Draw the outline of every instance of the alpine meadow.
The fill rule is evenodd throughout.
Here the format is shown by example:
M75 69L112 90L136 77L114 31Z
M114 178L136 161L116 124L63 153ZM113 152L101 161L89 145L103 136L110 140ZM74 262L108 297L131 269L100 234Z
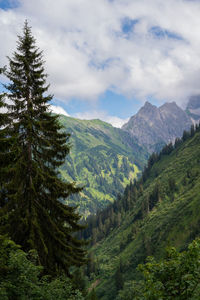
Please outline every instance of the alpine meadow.
M7 58L7 65L0 68L1 83L0 98L0 299L5 300L184 300L200 300L200 294L200 92L195 94L190 91L184 99L184 106L179 100L163 102L165 98L161 92L162 103L158 101L155 91L145 94L146 88L144 80L144 93L139 93L135 86L131 87L136 96L131 99L128 80L125 84L127 99L122 99L121 76L122 69L130 75L123 63L119 54L129 38L130 31L137 30L138 37L147 25L139 27L140 20L130 20L123 16L123 34L119 32L117 24L108 32L116 38L123 38L123 42L116 51L116 56L113 60L108 57L99 63L104 55L108 55L110 45L108 39L103 52L90 51L89 47L92 40L77 42L75 37L85 31L69 26L57 37L53 27L48 24L49 36L53 33L66 48L69 53L62 52L64 61L75 61L77 57L84 61L85 55L90 55L86 65L91 68L90 81L87 77L77 82L76 95L72 93L75 83L71 84L70 77L63 72L63 66L56 53L56 47L43 52L37 45L46 45L48 39L38 28L34 31L26 19L21 34L17 36L16 50ZM99 115L105 116L103 121L94 112L100 108L99 102L104 101L94 93L92 100L81 88L89 90L91 81L95 87L95 68L98 68L99 93L103 94L103 82L108 81L112 95L117 91L115 112L119 101L141 103L141 107L129 119L110 116L100 110ZM175 35L166 29L161 33L155 25L149 37L166 47L165 40L172 39L175 46L182 42L181 36ZM95 118L88 117L86 112L68 114L63 108L71 103L81 111L88 96ZM49 85L45 69L56 71L49 63L50 50L55 51L51 63L59 69L59 75L54 73ZM65 32L72 38L76 53L81 50L85 54L74 57L65 39ZM69 90L73 95L61 96L62 87L66 84L65 80L69 81ZM75 74L85 74L78 68L70 71L70 76L75 79ZM5 11L16 10L23 15L20 9L6 6L1 9ZM104 78L106 68L114 65L114 69ZM117 78L118 89L109 82ZM139 76L134 79L139 86L139 79L143 75L138 71ZM142 65L145 61L145 56L142 63L134 61L135 66ZM55 103L60 103L64 106L55 109ZM112 125L110 119L118 122L116 127ZM115 5L117 1L109 1L109 6ZM172 84L171 91L179 87ZM84 93L78 100L78 93ZM50 93L55 89L55 97ZM145 72L151 72L149 66ZM159 85L151 83L153 88ZM121 107L121 113L127 110ZM95 32L98 46L98 38Z

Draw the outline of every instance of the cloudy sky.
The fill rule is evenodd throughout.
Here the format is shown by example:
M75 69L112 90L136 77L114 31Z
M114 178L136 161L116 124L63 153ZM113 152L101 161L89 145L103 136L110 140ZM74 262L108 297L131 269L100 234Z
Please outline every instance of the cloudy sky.
M180 105L184 105L189 95L200 94L200 0L56 0L0 0L0 66L7 64L6 55L11 56L16 47L17 35L21 33L25 18L27 19L37 41L37 45L44 51L45 69L49 75L48 80L51 85L50 92L54 94L53 104L58 112L65 113L71 116L88 119L93 118L99 118L119 126L139 109L143 103L147 100L154 104L159 105L167 101L175 101Z

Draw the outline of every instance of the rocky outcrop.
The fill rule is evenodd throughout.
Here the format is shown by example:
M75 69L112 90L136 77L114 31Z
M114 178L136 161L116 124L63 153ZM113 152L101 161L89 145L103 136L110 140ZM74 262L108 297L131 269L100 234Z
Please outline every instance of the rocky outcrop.
M159 107L157 107L148 102L146 102L136 115L132 116L128 122L122 126L122 130L128 131L132 137L136 138L139 143L147 148L149 152L155 151L159 151L164 144L174 141L176 137L182 136L184 130L188 130L192 123L190 116L183 110L174 102L170 103L166 103Z
M198 122L200 119L200 95L194 95L196 96L191 96L187 105L186 111L188 114L193 120L193 122Z

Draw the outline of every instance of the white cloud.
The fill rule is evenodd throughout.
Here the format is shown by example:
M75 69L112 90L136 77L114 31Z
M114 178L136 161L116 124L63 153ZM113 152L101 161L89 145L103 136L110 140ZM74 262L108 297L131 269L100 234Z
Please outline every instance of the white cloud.
M111 124L112 124L113 127L121 128L124 124L128 122L129 118L125 119L120 118L115 116L106 116L105 119L105 121Z
M81 98L85 100L96 101L99 95L110 89L130 97L137 97L142 100L150 95L161 100L176 100L180 103L184 101L186 97L194 93L200 93L200 36L199 32L200 24L200 1L174 0L117 0L113 1L103 0L61 0L57 1L49 0L36 0L32 1L20 0L20 6L15 9L6 11L0 10L0 36L1 44L0 55L2 65L6 63L5 55L11 55L16 46L15 42L17 34L21 32L24 20L27 18L32 27L34 36L36 36L39 47L44 50L44 57L51 87L51 92L58 98L64 101L68 101L72 98ZM133 31L126 34L122 31L122 21L128 19L138 19ZM155 35L151 28L163 29L163 34ZM178 40L166 33L173 33L182 38Z
M62 115L69 116L69 115L62 107L53 105L50 105L50 111L51 111L56 114L61 114Z
M128 120L129 119L124 119L114 116L110 116L104 111L88 111L90 112L76 113L74 116L74 117L85 120L99 119L111 124L113 126L119 128L121 128L123 124L125 124Z
M82 112L73 114L73 117L80 119L86 120L99 119L111 124L113 126L119 128L121 128L123 124L124 124L129 120L127 119L123 119L116 116L110 116L104 111L96 111L92 110L87 112ZM58 114L64 115L67 116L71 116L60 106L50 105L50 109L53 113Z

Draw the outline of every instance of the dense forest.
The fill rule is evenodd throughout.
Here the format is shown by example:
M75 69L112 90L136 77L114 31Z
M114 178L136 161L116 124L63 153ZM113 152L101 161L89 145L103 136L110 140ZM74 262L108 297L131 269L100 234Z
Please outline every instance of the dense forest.
M163 158L168 155L170 155L172 151L176 150L187 140L193 137L195 133L200 131L200 126L197 124L191 126L190 132L184 131L182 138L177 138L175 141L174 146L171 142L163 147L160 153L152 153L149 158L147 163L143 171L140 179L132 181L127 185L123 193L123 195L119 194L118 195L113 203L107 206L104 210L98 211L96 215L89 216L87 220L88 227L82 232L82 236L86 239L92 237L92 243L94 244L104 238L108 236L110 231L119 226L124 215L133 208L136 204L139 198L143 195L144 191L145 183L151 174L152 177L151 171L155 163L159 162ZM162 193L161 190L160 182L158 182L153 189L146 199L142 203L141 209L140 209L135 217L135 221L143 218L147 212L151 211L159 201ZM174 192L176 192L177 187L175 178L169 177L168 182L167 192L168 196L172 196ZM160 170L156 169L153 178L159 177L159 171Z
M198 213L199 201L199 185L200 173L199 169L200 159L200 128L197 124L196 127L192 126L190 132L184 132L182 138L177 140L174 145L170 144L165 146L159 154L153 153L150 157L142 175L138 181L132 182L126 187L123 195L119 195L117 200L111 205L104 210L100 212L94 217L88 218L88 227L84 230L83 235L85 238L89 238L92 246L90 250L90 262L88 266L87 272L91 279L91 282L98 282L97 288L97 293L100 299L126 299L126 293L131 295L129 299L133 299L133 291L135 286L141 280L142 276L140 272L137 268L138 264L145 263L146 257L154 255L156 260L165 259L165 248L170 246L178 248L178 251L183 251L195 238L199 236L199 223L200 221ZM150 297L143 298L140 291L140 298L134 299L155 299ZM165 299L176 299L170 296ZM188 299L183 297L179 298L177 295L177 299ZM154 268L152 265L152 273Z
M134 146L135 152L131 154L131 148L126 149L129 136L123 137L119 130L112 130L97 120L90 124L88 131L92 132L94 145L76 160L73 153L70 157L70 136L75 128L80 132L80 123L75 120L76 125L71 132L66 133L63 125L64 121L70 123L70 119L61 119L50 111L49 106L52 96L48 94L47 76L44 70L43 54L37 47L31 29L26 20L23 30L23 34L18 37L17 48L12 58L8 58L8 65L0 70L6 76L5 93L0 94L0 255L0 299L5 300L53 299L84 300L163 299L199 299L200 291L200 242L198 238L200 231L199 201L200 185L200 124L192 125L190 132L184 131L182 138L177 138L174 144L170 143L164 146L160 153L152 153L140 177L138 167L142 169L147 154L144 149L129 141L129 146ZM73 205L79 198L81 207L83 200L78 193L84 193L84 187L76 183L77 170L87 169L86 177L92 174L91 167L96 169L95 185L106 194L109 189L113 198L109 201L92 206L93 194L85 192L87 198L92 197L82 211L87 208L89 212L86 219L77 212L77 206ZM74 140L76 148L81 151L85 144ZM98 141L101 134L102 140L99 145ZM107 148L106 141L110 143ZM101 130L96 130L99 125Z

